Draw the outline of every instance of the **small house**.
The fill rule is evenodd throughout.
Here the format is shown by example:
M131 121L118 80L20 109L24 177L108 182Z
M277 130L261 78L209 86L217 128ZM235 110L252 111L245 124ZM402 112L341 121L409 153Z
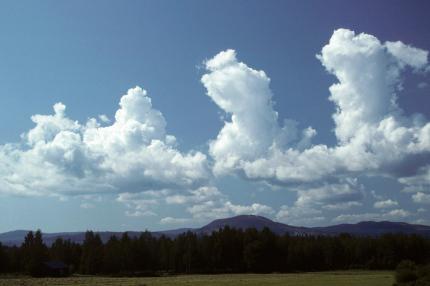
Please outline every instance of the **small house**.
M68 265L67 265L61 261L49 261L44 263L45 268L45 272L46 276L58 277L62 277L70 275L69 274L69 269Z

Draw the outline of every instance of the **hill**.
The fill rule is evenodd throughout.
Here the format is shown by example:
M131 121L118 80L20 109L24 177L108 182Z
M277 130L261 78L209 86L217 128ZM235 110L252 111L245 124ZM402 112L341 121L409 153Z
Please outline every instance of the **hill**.
M344 233L360 236L378 236L387 233L394 233L415 234L430 237L430 226L410 224L404 222L376 221L366 221L353 224L344 224L322 227L303 227L293 226L273 221L265 217L252 215L242 215L233 217L215 220L200 228L185 228L161 231L151 232L156 237L163 235L170 237L175 237L185 232L190 231L200 235L209 234L226 226L239 229L255 228L260 230L266 227L276 234L281 235L287 233L291 235L334 235ZM85 232L62 232L60 233L43 233L43 237L46 244L50 245L58 238L69 239L74 242L79 243L84 242ZM23 241L25 236L29 230L17 230L9 232L0 233L0 242L6 245L20 245ZM124 232L97 232L100 236L104 243L113 235L120 237ZM141 232L132 231L134 232L127 232L130 237L140 236Z

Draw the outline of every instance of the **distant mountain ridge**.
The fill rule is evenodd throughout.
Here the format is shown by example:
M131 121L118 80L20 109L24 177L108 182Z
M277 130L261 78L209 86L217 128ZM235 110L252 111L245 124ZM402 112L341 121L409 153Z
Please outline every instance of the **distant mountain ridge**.
M334 235L342 233L346 233L359 236L378 236L387 233L394 233L415 234L430 237L430 226L411 224L403 222L377 221L365 221L353 224L344 224L322 227L301 227L293 226L273 221L265 217L252 215L242 215L233 217L215 220L200 228L185 228L162 231L151 232L151 234L158 237L162 235L170 237L175 237L188 231L201 235L209 234L226 226L233 228L242 229L253 228L260 230L266 227L276 234L281 235L288 233L291 235ZM50 245L58 238L69 239L74 242L79 243L84 242L85 232L61 232L59 233L43 233L43 239L46 244ZM5 245L19 245L24 241L24 237L29 232L26 230L17 230L3 233L0 233L0 242ZM101 239L105 242L112 236L120 237L124 232L113 232L105 231L103 232L95 232L100 235ZM138 236L143 232L132 231L127 232L130 237L134 237Z
M258 230L261 230L266 227L276 234L281 235L288 233L292 235L307 234L312 234L313 232L311 228L301 227L292 226L278 222L273 221L265 217L252 215L239 215L241 216L230 217L232 218L219 219L215 220L201 228L195 230L196 233L205 234L209 234L226 226L233 228L241 229L254 228Z

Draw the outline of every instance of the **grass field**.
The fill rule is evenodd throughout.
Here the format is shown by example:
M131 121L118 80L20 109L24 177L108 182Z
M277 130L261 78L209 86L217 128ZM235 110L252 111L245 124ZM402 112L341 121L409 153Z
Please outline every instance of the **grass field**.
M256 285L271 285L306 286L389 286L393 285L393 274L389 272L350 271L352 272L326 272L312 273L290 274L245 274L223 275L186 275L169 277L151 278L121 278L99 277L80 277L58 278L0 278L0 286L34 286L38 285L55 286L65 285L84 286L101 285L114 286L180 286L185 285L189 286L198 285L203 285L207 286L216 285Z

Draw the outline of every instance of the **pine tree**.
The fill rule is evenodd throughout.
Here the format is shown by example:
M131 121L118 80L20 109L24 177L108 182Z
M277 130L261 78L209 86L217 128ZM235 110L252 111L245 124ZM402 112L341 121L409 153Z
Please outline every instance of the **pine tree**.
M34 235L31 230L27 235L21 248L23 256L24 261L24 270L28 273L33 276L43 276L45 268L44 264L48 259L48 251L46 246L43 242L41 230L37 230Z
M103 263L103 244L98 234L95 234L91 231L87 231L85 235L85 239L82 246L82 253L80 265L80 272L84 274L96 274L101 272Z

